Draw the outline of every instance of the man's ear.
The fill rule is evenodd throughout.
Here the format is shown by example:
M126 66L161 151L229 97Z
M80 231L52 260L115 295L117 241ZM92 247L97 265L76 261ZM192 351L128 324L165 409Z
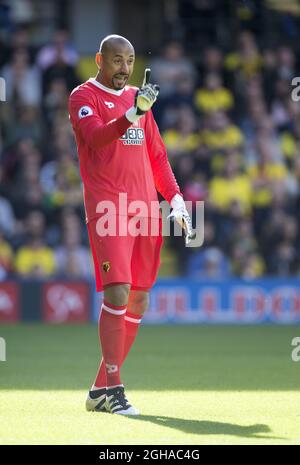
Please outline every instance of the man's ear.
M101 67L102 55L101 53L97 52L95 56L95 61L98 68L100 70Z

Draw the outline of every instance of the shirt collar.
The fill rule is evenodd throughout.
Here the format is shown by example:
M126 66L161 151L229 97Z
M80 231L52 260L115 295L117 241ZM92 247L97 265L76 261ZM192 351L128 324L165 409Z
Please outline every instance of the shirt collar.
M123 94L124 88L119 90L112 89L105 86L99 82L94 78L90 78L89 77L88 82L90 82L97 87L104 91L114 95L118 95L119 96Z

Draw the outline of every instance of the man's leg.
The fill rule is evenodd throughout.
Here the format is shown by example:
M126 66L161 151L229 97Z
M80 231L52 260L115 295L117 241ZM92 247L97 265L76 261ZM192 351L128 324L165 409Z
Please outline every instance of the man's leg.
M129 415L138 415L139 411L132 406L128 401L125 395L124 387L120 378L120 369L123 359L126 335L125 316L128 299L130 284L111 286L104 291L104 301L102 307L101 315L99 319L99 337L102 350L103 358L95 384L89 394L86 403L86 408L90 411L107 411L113 413Z
M126 311L131 284L116 284L120 283L132 283L131 266L131 256L135 241L135 237L129 236L124 237L106 236L99 238L97 230L97 224L95 221L88 224L89 236L94 260L97 290L105 289L104 294L104 300L99 319L99 336L103 359L94 384L88 394L86 402L87 411L108 411L112 413L135 415L139 413L135 408L131 406L125 396L124 387L121 382L120 373L124 350L126 327L124 318Z
M135 290L131 290L129 296L127 310L125 315L126 337L125 336L124 350L122 364L125 360L130 350L137 335L140 324L143 316L149 305L149 292Z
M120 369L123 359L126 332L125 317L130 287L130 284L114 285L106 288L104 292L104 300L100 317L99 318L99 338L102 351L102 359L94 385L92 389L97 389L105 387L121 385L120 374Z
M123 384L121 383L120 370L123 361L126 339L126 331L125 316L129 293L130 285L119 285L115 286L111 286L104 291L104 300L101 315L99 322L99 329L100 339L106 374L107 385L105 406L106 410L112 413L131 415L138 415L139 411L132 406L127 400Z
M125 333L124 348L121 365L123 364L129 352L136 337L142 317L149 305L149 292L133 290L131 290L129 294L127 309L125 316ZM94 389L98 389L107 386L106 369L103 356L93 388ZM114 286L107 289L108 293L104 295L104 301L111 299L111 288L120 286ZM118 300L119 304L122 301ZM114 301L116 301L114 297L113 295Z

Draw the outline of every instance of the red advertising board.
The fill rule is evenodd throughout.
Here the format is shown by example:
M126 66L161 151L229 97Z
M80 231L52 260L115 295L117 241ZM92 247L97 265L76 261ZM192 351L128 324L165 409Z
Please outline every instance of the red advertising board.
M14 323L20 320L20 301L19 284L12 282L4 282L0 284L0 323Z
M85 322L89 320L90 306L90 288L87 283L79 282L72 282L56 281L43 285L42 296L42 309L43 321L50 323L66 323Z

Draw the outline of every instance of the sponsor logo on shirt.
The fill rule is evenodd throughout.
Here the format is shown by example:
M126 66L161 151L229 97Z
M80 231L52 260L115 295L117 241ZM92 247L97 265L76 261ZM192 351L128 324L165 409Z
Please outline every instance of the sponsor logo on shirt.
M92 109L88 106L84 106L80 108L78 114L79 119L81 119L88 116L92 115L93 113Z
M124 145L142 145L142 144L144 140L144 129L142 128L134 128L132 127L128 129L127 130L120 138Z

